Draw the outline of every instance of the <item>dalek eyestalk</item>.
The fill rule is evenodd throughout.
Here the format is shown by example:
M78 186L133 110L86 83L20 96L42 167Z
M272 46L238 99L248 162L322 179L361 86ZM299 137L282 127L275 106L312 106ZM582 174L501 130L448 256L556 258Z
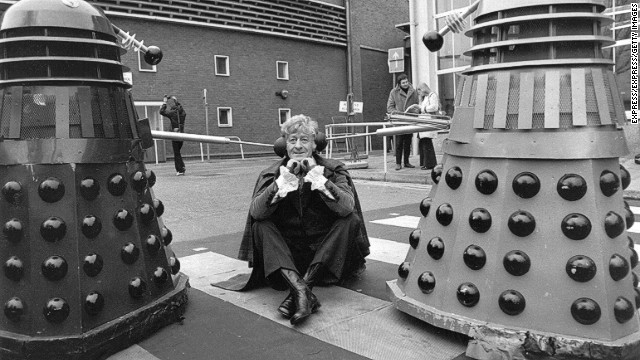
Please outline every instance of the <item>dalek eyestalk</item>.
M462 30L462 21L477 10L480 0L476 0L473 4L468 7L460 14L455 13L448 16L447 19L447 25L438 31L433 31L425 33L422 39L425 46L432 52L438 51L442 48L444 41L444 36L450 31L458 32Z
M144 60L150 65L156 65L162 61L163 55L162 51L159 47L155 46L145 46L143 41L139 41L135 38L135 34L131 35L114 25L113 24L113 28L116 34L122 41L125 48L133 47L135 49L144 53Z
M161 58L160 49L145 46L113 26L102 10L86 1L21 0L7 8L0 20L0 47L4 50L0 68L0 108L7 110L0 112L0 155L0 211L6 239L0 239L0 260L4 265L4 275L0 274L0 358L4 360L61 358L72 360L102 358L139 341L161 327L181 319L188 300L188 277L179 272L180 264L170 245L173 235L163 222L164 205L154 194L155 174L145 167L140 125L130 88L123 75L121 37L144 52L148 63L157 64Z

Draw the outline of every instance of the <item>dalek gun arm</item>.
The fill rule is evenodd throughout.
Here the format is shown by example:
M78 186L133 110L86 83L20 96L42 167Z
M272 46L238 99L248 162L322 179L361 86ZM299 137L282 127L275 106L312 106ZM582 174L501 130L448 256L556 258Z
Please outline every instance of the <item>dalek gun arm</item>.
M422 40L425 46L432 52L438 51L442 48L444 41L443 37L450 31L457 33L462 31L465 19L477 10L481 0L476 0L475 2L460 12L453 12L445 18L446 26L437 31L426 32Z
M387 114L386 118L392 123L392 127L376 130L375 134L379 136L389 136L428 131L441 131L448 130L450 126L450 120L449 116L425 114Z
M162 51L159 47L155 46L148 46L144 45L144 41L139 41L135 38L135 34L131 35L118 27L112 24L114 31L118 37L122 41L121 46L125 49L129 49L133 47L134 50L143 52L145 61L150 65L156 65L162 61L163 55Z
M175 141L185 141L206 143L219 144L239 144L259 146L269 147L273 147L273 144L268 144L231 139L230 137L215 136L207 135L185 133L161 131L155 130L150 130L150 134L153 139L159 139ZM143 140L143 146L145 148L151 147L144 145L150 142Z

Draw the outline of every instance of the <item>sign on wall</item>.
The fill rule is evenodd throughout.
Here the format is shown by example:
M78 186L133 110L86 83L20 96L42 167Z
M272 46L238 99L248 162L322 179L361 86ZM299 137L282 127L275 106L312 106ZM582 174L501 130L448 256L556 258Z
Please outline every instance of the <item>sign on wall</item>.
M393 48L388 50L388 55L389 73L395 73L404 72L404 48L401 47L397 48Z

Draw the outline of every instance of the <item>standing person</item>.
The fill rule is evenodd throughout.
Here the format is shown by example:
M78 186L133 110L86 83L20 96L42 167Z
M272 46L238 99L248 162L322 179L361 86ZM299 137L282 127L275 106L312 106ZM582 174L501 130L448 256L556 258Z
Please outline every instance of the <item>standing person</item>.
M176 96L169 96L165 95L163 99L163 104L160 109L160 114L170 119L172 131L183 133L184 131L184 125L186 117L186 113ZM183 145L183 141L172 141L172 145L174 156L174 162L177 176L184 176L186 169L181 153L181 149Z
M240 259L249 261L253 269L249 283L242 284L242 289L266 283L277 289L289 288L290 293L277 310L294 325L303 321L321 306L317 298L311 291L314 285L337 283L364 268L365 258L369 253L369 244L358 198L349 173L341 162L324 158L316 151L317 122L304 115L295 115L281 125L281 133L286 143L287 155L260 173L251 202L249 215L239 254Z
M428 170L432 169L437 165L437 161L432 139L436 136L437 133L433 131L418 132L420 140L419 141L420 164L422 170ZM418 86L417 90L420 100L419 106L420 108L420 113L437 115L440 109L440 102L437 93L431 90L426 83L422 83Z
M404 74L400 74L397 78L395 87L390 92L387 104L387 113L392 114L403 114L411 105L418 104L419 99L417 93L408 80L407 76ZM412 168L416 167L409 163L409 158L412 138L412 134L396 135L396 170L400 170L402 167L402 161L404 158L404 168Z

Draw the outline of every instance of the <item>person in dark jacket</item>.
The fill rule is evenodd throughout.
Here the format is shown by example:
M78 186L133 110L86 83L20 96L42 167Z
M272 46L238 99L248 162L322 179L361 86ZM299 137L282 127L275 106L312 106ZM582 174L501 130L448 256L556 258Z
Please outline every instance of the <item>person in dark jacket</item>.
M163 104L160 109L160 114L170 119L171 127L173 132L184 132L184 126L186 117L186 113L176 96L170 96L164 95ZM186 168L181 153L181 149L183 145L183 141L172 141L172 145L174 156L174 163L177 177L185 174Z
M387 104L387 114L402 114L413 105L419 103L418 95L405 74L400 74L396 80L396 85L390 92ZM402 167L402 161L404 158L404 166L407 168L415 168L409 162L410 149L411 149L412 134L396 135L396 170L400 170Z
M289 288L290 292L277 310L294 325L303 321L320 307L320 302L312 291L315 284L335 284L364 268L365 258L369 253L369 244L358 199L350 177L343 164L338 161L323 158L316 151L315 135L319 132L317 122L304 115L297 115L286 121L281 127L281 132L286 142L287 156L260 173L251 202L248 221L240 251L239 258L249 261L253 267L252 278L255 283L266 283L277 289Z

